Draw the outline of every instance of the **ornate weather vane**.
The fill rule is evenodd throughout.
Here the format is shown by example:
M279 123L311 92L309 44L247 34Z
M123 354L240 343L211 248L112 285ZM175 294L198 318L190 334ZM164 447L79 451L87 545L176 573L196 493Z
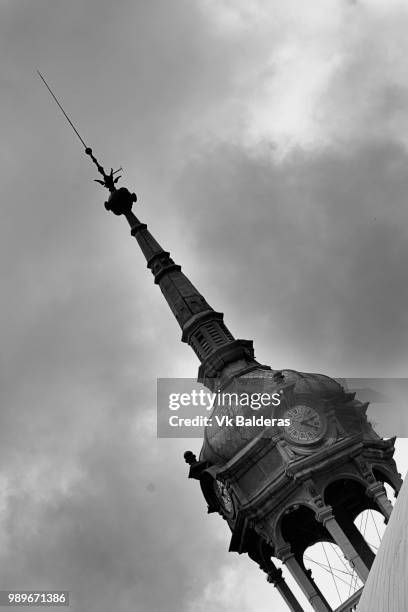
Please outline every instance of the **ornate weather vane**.
M98 171L102 176L104 180L94 179L94 181L100 184L110 191L110 195L108 200L105 204L106 209L110 210L116 214L126 214L126 212L130 212L133 202L136 202L137 198L135 193L131 193L124 187L116 188L116 184L122 176L114 176L122 171L122 167L116 170L111 169L109 174L107 174L94 155L91 148L87 146L80 134L61 104L42 74L38 69L37 73L74 131L84 148L86 153L91 159L95 165Z

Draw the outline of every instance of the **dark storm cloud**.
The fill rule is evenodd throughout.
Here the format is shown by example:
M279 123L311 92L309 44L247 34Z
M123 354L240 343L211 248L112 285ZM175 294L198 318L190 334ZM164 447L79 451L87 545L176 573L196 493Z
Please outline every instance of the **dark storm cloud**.
M299 154L280 167L252 159L236 149L224 147L216 155L188 167L181 182L184 200L195 202L195 239L199 255L211 256L207 280L217 293L217 299L241 328L250 328L251 336L259 337L259 350L278 367L286 366L289 359L302 369L318 368L328 358L333 370L364 373L375 372L377 376L405 375L406 335L400 331L406 328L407 283L406 275L408 211L405 202L408 184L407 155L403 149L391 144L365 146L349 156L328 154L311 157ZM212 202L213 215L208 215L208 200ZM267 329L268 341L263 340Z
M106 215L101 188L91 185L92 170L34 72L38 66L52 82L85 137L89 134L99 157L107 150L129 169L135 165L138 189L160 209L171 164L172 143L193 78L206 91L212 49L205 50L205 29L189 3L178 2L176 11L163 2L122 3L121 7L104 2L8 4L2 26L4 104L6 123L2 148L4 167L1 255L3 309L1 386L2 402L1 431L1 587L6 588L70 588L73 610L186 610L227 563L228 535L222 522L207 519L198 488L188 482L182 454L188 441L165 444L155 439L155 387L157 374L182 375L184 363L194 372L190 354L179 343L180 332L167 311L124 224ZM166 230L166 214L157 227ZM156 186L158 172L165 181Z
M118 2L2 2L1 39L2 142L0 152L3 171L0 257L2 304L0 491L0 585L4 588L70 588L74 610L211 611L285 608L254 566L227 553L228 535L225 523L207 514L196 483L188 481L182 455L189 442L155 440L155 385L157 376L194 376L197 363L180 341L180 333L124 223L105 212L103 191L89 180L97 176L34 71L42 69L102 162L126 167L126 184L141 196L137 211L215 307L226 311L226 321L237 336L254 338L259 358L274 365L336 374L403 375L406 284L404 280L407 162L401 130L405 119L404 63L394 46L393 69L382 58L379 14L354 16L366 37L366 44L356 45L337 71L335 62L320 67L320 59L341 52L347 23L341 10L324 10L318 2L311 12L288 3L250 3L166 1ZM386 24L401 48L401 17L393 6ZM372 90L373 67L365 71L374 40L379 75ZM374 91L379 102L366 109L367 91ZM357 105L348 114L351 82ZM321 123L309 111L312 101ZM358 75L368 75L359 89Z

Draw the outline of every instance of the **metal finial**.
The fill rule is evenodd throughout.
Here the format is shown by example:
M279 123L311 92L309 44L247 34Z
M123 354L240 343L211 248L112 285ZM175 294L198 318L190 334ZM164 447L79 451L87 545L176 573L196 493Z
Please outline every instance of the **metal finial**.
M98 179L94 179L94 181L104 186L112 193L116 190L116 183L118 182L122 175L115 177L118 172L122 171L122 167L114 171L112 167L109 174L106 174L105 170L99 163L93 154L91 148L85 147L85 152L92 160L96 166L99 172L103 177L103 181Z
M112 168L108 175L93 154L92 149L88 147L70 118L40 71L37 69L37 73L47 88L49 92L72 128L85 149L85 153L89 156L97 168L99 173L103 176L103 180L93 179L108 189L112 195L116 190L116 184L122 176L114 177L118 172L122 171L122 167L114 171Z

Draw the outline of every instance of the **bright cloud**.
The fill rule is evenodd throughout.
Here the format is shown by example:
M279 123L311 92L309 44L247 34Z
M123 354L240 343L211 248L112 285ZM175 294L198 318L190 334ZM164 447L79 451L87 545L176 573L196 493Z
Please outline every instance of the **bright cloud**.
M223 99L218 117L222 117L222 127L218 126L218 135L230 139L233 132L236 142L254 150L258 147L272 148L276 157L281 158L297 148L313 152L324 147L343 148L384 137L405 146L408 123L408 98L406 84L408 80L408 41L406 37L408 10L404 2L396 1L355 2L334 0L302 4L293 1L272 3L261 0L242 2L203 0L201 4L203 10L212 23L218 37L226 39L235 46L240 60L236 65L228 100Z

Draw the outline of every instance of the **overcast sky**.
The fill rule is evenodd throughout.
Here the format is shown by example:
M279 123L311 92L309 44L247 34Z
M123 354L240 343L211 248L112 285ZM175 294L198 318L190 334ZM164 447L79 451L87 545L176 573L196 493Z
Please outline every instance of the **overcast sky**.
M315 0L306 4L291 0L0 0L0 49L2 201L0 251L1 278L0 585L2 589L70 589L73 612L231 612L284 612L286 606L250 560L227 552L229 540L226 524L218 516L208 515L196 481L188 481L183 450L199 451L200 441L155 439L155 393L157 376L195 377L198 363L188 347L180 343L180 331L123 220L105 212L103 188L91 181L98 175L35 72L41 69L103 165L125 168L123 184L138 193L137 213L172 255L238 337L253 339L258 359L275 367L320 372L335 376L406 376L408 205L408 7L403 0ZM407 443L399 442L400 472L408 465Z

